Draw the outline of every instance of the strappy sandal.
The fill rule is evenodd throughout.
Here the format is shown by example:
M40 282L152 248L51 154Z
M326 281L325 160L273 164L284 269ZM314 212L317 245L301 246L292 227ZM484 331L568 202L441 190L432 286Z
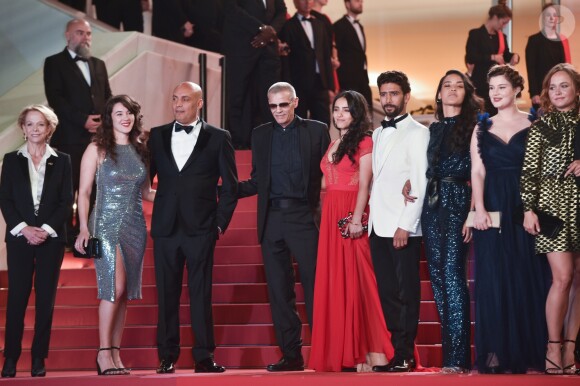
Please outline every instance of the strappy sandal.
M546 357L545 360L555 367L546 367L544 373L547 375L562 375L563 373L563 369L551 360L548 357L546 353ZM559 344L560 346L561 342L559 341L552 341L548 340L548 344Z
M574 361L573 363L563 367L562 370L564 375L573 375L577 373L577 371ZM574 340L566 339L563 342L562 347L562 351L563 349L565 344L568 343L572 343L575 345L576 342Z
M119 370L119 369L114 367L103 370L102 371L98 362L98 355L100 351L111 351L112 349L111 347L107 347L105 348L99 348L97 352L96 364L97 370L97 374L100 375L108 375L106 376L113 375L120 375Z
M121 375L130 375L131 368L127 368L121 367L122 368L117 368L121 373ZM119 350L120 352L120 347L114 346L112 346L111 349L115 350Z

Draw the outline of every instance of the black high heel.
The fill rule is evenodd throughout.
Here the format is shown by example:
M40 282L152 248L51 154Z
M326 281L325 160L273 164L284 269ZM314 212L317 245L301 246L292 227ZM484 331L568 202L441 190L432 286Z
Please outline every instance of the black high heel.
M121 375L130 375L131 368L127 368L121 367L122 368L117 368L120 372L121 370ZM119 350L120 352L120 347L116 346L111 346L111 349L115 350Z
M563 374L568 375L573 375L577 373L577 370L574 362L571 364L567 365L562 368ZM576 342L574 340L566 339L563 342L562 346L562 350L564 349L564 345L567 343L571 343L575 345Z
M563 369L551 360L548 357L546 353L546 357L545 360L555 367L546 367L544 373L548 375L562 375L563 373ZM561 345L561 341L552 341L548 340L548 344L557 344Z
M97 352L96 364L97 370L97 374L100 375L120 375L119 373L119 369L114 367L103 370L102 371L98 362L98 355L100 351L111 351L112 349L111 347L107 347L105 348L99 348Z

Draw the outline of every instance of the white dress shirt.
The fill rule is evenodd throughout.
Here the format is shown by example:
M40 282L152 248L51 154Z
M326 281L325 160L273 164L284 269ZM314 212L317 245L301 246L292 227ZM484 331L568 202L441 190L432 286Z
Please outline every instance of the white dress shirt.
M77 66L78 66L82 73L89 86L91 85L91 79L89 67L88 62L79 60L75 62ZM72 58L75 59L77 55L75 52L68 49L68 51Z
M16 152L22 155L28 159L28 166L33 202L35 213L38 211L42 194L45 176L47 159L51 156L59 157L57 154L47 143L45 152L39 164L38 169L36 169L31 156L27 149L27 145L26 143ZM10 233L15 236L22 236L21 231L24 228L29 225L25 222L21 222L12 229ZM51 237L58 237L57 233L48 224L44 224L40 227L45 230Z
M192 125L193 129L189 134L184 130L177 132L175 130L175 125L174 123L171 139L171 147L174 158L179 170L181 170L191 155L196 144L201 128L201 121L198 119L191 123L185 124L179 123L185 126Z

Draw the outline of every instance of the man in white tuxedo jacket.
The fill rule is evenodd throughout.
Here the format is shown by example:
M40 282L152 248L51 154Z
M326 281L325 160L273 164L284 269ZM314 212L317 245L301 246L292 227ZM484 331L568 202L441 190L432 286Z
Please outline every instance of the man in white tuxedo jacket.
M373 371L398 372L412 371L415 367L414 344L419 320L420 290L419 263L421 244L421 234L420 219L426 186L427 150L429 139L429 130L405 112L411 91L407 76L400 71L388 71L380 75L377 80L380 96L380 101L387 117L373 133L373 185L370 200L369 232L372 257L383 311L395 352L394 358L385 366L373 366ZM415 202L405 204L401 191L407 179L411 181Z

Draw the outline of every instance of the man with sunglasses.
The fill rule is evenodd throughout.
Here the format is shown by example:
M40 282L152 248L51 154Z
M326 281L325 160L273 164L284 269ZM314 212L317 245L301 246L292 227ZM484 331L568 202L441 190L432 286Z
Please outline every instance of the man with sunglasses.
M312 120L304 119L294 114L299 101L293 86L283 81L271 86L267 94L269 106L275 121L254 128L252 135L252 170L250 179L239 183L238 196L242 198L258 194L258 238L261 245L272 315L277 341L283 355L279 362L267 366L267 371L303 371L304 362L301 352L301 333L302 323L296 309L295 282L292 257L297 261L303 289L308 321L312 323L313 294L318 240L318 218L322 173L319 164L328 147L330 141L327 124Z

